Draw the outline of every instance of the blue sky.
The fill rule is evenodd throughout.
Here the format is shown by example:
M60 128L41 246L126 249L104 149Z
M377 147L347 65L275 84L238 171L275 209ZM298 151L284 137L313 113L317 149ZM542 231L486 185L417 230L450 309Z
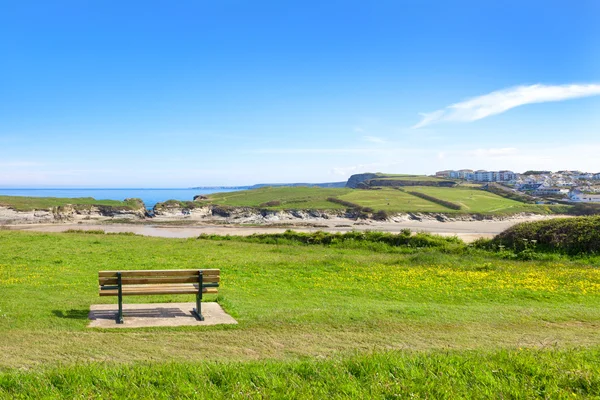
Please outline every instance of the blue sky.
M186 187L200 185L232 185L265 182L316 182L345 180L350 174L369 171L427 173L449 168L524 169L580 169L600 172L600 23L600 1L480 1L164 1L0 1L0 187Z

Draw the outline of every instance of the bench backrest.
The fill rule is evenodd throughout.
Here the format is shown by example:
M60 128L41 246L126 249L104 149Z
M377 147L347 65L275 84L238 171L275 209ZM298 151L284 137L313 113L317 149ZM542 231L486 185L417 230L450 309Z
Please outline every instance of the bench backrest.
M117 273L121 272L121 282L122 286L129 285L183 284L186 283L199 283L199 275L202 271L202 280L203 284L210 283L216 283L220 282L220 269L194 269L192 270L152 270L108 271L99 271L99 282L100 286L117 285L118 281Z

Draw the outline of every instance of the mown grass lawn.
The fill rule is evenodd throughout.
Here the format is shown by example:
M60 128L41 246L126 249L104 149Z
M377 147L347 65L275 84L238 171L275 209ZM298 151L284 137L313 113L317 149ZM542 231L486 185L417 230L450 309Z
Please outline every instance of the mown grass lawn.
M299 395L370 396L384 396L397 390L407 394L418 387L408 383L435 379L450 390L456 377L457 393L477 393L477 385L469 383L469 372L477 371L479 378L493 380L495 369L505 376L489 388L505 393L522 390L525 394L542 384L551 393L598 393L598 350L600 343L600 263L597 259L575 260L560 257L552 261L509 261L479 250L450 254L434 249L401 248L365 243L326 246L252 243L236 241L162 239L136 236L85 234L48 234L0 231L0 371L0 388L10 397L39 386L40 395L52 395L56 389L63 396L78 387L93 396L96 384L117 396L127 383L111 379L117 375L139 383L133 393L173 395L177 388L154 389L153 379L169 375L187 391L194 372L216 393L259 393L257 388L283 390L288 375L296 380ZM240 322L237 326L157 328L112 331L86 328L89 305L116 301L97 296L97 270L197 268L221 268L222 276L221 294L207 300L216 300ZM193 301L193 296L127 297L126 302L160 302ZM328 386L328 376L341 375ZM518 387L530 381L528 388Z

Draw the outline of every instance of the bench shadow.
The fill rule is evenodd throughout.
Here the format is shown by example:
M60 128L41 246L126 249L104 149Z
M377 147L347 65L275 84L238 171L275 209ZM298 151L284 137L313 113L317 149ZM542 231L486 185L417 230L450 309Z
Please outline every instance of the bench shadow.
M52 312L56 317L70 319L88 319L89 311L84 309L85 310L77 309L70 309L72 310L67 310L66 312L62 310L52 310Z
M133 310L124 310L123 313L124 318L130 317L135 318L166 318L189 317L193 314L183 311L179 308L160 308L137 309ZM88 315L86 310L86 318L93 320L114 320L117 314L117 310L91 310Z

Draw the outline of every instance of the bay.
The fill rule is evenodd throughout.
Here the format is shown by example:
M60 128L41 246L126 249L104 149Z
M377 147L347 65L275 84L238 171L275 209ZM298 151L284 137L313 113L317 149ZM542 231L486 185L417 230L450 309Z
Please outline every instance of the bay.
M111 188L89 189L68 188L68 189L25 188L15 189L4 189L0 188L0 195L13 196L44 197L72 198L85 197L91 197L97 200L117 200L121 201L127 198L139 198L143 200L146 207L149 209L153 208L156 203L172 199L184 201L191 201L197 195L203 195L220 192L234 191L237 189L205 188L199 189L181 188L161 189Z

